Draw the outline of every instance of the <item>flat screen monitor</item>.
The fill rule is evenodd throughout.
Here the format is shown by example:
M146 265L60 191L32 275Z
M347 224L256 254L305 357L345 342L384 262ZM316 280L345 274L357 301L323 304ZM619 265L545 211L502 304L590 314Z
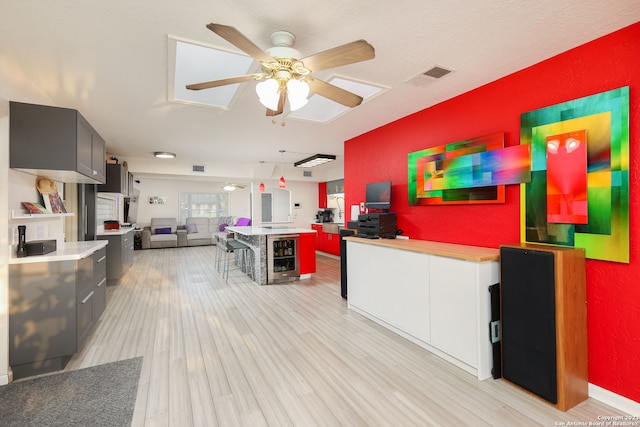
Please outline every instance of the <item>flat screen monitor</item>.
M366 191L365 204L367 208L387 210L391 208L391 181L384 181L382 182L370 183L366 184Z

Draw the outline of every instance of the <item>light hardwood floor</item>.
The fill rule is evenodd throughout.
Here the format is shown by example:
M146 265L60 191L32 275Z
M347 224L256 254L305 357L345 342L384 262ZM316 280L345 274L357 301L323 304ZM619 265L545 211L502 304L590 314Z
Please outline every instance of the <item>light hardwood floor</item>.
M73 357L66 370L78 369L139 356L144 357L133 421L134 426L481 426L552 426L571 421L597 421L598 416L621 414L592 398L567 412L562 412L501 380L482 381L348 309L346 301L340 297L339 261L318 255L317 273L310 279L285 284L258 286L239 271L232 271L227 285L213 265L215 247L189 247L136 251L134 265L116 286L109 287L107 308L82 351Z

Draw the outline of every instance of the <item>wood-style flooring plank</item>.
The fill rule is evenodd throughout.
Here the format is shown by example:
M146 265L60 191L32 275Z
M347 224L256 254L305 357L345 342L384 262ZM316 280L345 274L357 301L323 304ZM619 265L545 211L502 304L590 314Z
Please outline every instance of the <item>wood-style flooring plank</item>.
M481 381L415 344L348 309L346 301L340 297L339 259L318 255L317 271L310 279L260 287L238 270L230 271L228 284L214 266L215 246L135 251L135 263L116 285L107 287L107 308L84 345L68 364L66 371L140 356L144 357L133 418L133 426L449 426L548 426L567 421L596 421L599 415L621 415L610 407L590 399L567 412L560 411L503 380Z

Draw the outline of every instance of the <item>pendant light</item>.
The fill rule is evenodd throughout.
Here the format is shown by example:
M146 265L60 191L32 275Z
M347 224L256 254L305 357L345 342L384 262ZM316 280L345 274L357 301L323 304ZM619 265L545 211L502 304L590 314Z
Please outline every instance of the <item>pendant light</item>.
M265 186L263 182L261 180L261 183L259 185L259 191L260 193L264 193L265 191ZM260 172L261 178L262 180L263 172L263 167L264 161L260 161Z
M286 188L286 183L285 179L283 175L283 166L282 162L283 152L284 154L285 150L279 150L279 151L281 154L281 176L279 180L279 188L283 189Z

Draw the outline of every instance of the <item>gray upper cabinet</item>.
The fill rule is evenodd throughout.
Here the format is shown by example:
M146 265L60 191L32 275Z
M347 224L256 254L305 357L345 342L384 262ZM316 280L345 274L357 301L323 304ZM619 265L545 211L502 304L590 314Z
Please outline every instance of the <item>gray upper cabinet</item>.
M339 194L344 193L344 179L339 179L337 180L328 181L327 183L327 194Z
M106 164L106 183L98 186L98 192L120 193L126 196L129 195L129 176L128 169L122 164Z
M10 167L16 169L68 183L101 184L106 182L105 151L105 142L82 115L77 110L15 102L10 102Z

